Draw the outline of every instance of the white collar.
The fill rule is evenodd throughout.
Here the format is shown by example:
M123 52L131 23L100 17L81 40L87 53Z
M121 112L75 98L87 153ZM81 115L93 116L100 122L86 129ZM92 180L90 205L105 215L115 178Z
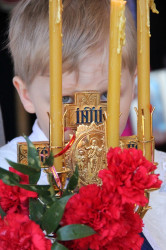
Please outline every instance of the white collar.
M29 138L32 142L35 141L48 141L48 139L45 135L44 133L39 126L38 123L37 119L36 119L34 124L32 128L32 133L29 137Z

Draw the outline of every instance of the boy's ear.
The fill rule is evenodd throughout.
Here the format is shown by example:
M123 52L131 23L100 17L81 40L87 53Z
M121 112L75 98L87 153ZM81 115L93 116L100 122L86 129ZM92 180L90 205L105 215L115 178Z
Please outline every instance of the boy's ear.
M16 89L19 95L21 101L26 111L30 113L35 113L35 109L33 104L30 98L29 93L27 87L25 83L20 77L16 76L13 78L13 82L14 86Z

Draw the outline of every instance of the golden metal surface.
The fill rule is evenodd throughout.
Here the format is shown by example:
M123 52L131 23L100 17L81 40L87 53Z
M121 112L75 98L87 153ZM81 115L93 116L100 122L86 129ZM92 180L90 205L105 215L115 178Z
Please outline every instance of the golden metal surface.
M74 104L65 104L64 107L64 114L65 112L64 119L64 127L68 127L74 130L76 130L78 126L83 124L86 125L90 125L93 121L97 124L102 124L104 121L103 115L107 108L107 104L103 102L100 102L100 93L96 91L87 91L85 92L79 92L75 93L75 100Z
M69 167L72 171L73 172L74 170L77 165L79 169L79 173L80 185L86 185L94 183L99 184L101 183L99 178L98 177L98 173L100 169L106 168L106 157L105 134L105 128L104 124L98 126L93 122L90 126L84 125L80 125L77 130L76 135L76 140L73 146L70 151L67 152L65 162L67 167Z
M100 179L97 176L99 170L107 167L106 158L106 152L107 150L105 144L105 126L104 124L97 126L94 122L90 126L84 125L80 125L76 134L76 140L71 148L65 155L64 163L65 167L65 172L59 173L58 174L60 178L63 188L64 188L67 176L67 174L71 176L77 164L79 168L79 186L95 183L100 185L101 183ZM43 166L44 159L48 156L49 142L33 142L34 145L38 150L41 162L41 167L48 173L49 169ZM138 141L136 136L131 136L127 137L120 137L120 147L123 148L133 148L131 147L138 148ZM27 143L18 143L18 162L23 164L27 164ZM144 207L138 207L137 211L142 218L143 218L146 213L151 207L148 204ZM146 196L147 194L149 198L149 193L155 189L150 190L146 191ZM55 190L56 192L56 185Z
M142 116L141 120L141 124L142 138L140 139L139 140L137 136L137 139L138 149L141 149L143 151L143 155L146 157L147 144L148 146L150 143L150 148L151 162L154 162L154 152L155 146L153 134L152 123L152 119L153 113L155 109L156 108L152 108L150 117L151 121L150 120L151 124L150 130L151 132L151 136L150 140L146 140L145 137L145 120L144 111L142 108L141 111ZM139 126L138 121L138 110L136 107L135 110L137 116L137 132L139 128L138 127Z
M79 172L79 186L95 183L100 185L102 183L98 177L99 170L107 167L106 155L107 151L106 138L106 121L107 115L106 111L107 107L106 103L100 103L100 93L87 91L88 92L81 92L75 94L75 104L68 104L64 105L64 126L73 129L76 133L76 140L72 146L63 157L64 165L64 171L58 174L60 177L63 187L64 187L66 180L67 174L72 174L76 166L78 166ZM120 137L119 147L124 148L139 148L140 143L142 146L145 150L145 144L151 143L152 161L154 163L154 140L153 135L150 141L145 141L144 136L144 115L142 115L142 128L143 140L139 142L137 136ZM43 163L48 155L50 148L49 142L33 142L39 154L41 162L41 166L46 172L50 174L49 168L43 166ZM25 164L27 164L27 143L18 143L18 162ZM142 218L150 208L148 204L144 207L140 207L136 210ZM147 190L146 195L149 199L149 193L154 190ZM137 114L138 114L137 108L135 109ZM153 111L151 114L151 121L152 119L152 115Z
M33 142L34 145L38 152L41 162L41 167L45 167L43 165L43 163L48 156L49 150L49 142L45 141L46 142ZM27 152L28 154L27 144L25 142L21 142L17 144L17 162L19 162L19 163L27 165L28 164L27 159Z
M76 140L71 148L65 155L64 163L66 167L70 168L71 170L75 170L75 164L79 164L77 165L80 166L80 175L84 165L89 164L89 166L95 165L96 163L99 164L102 162L102 166L98 167L98 169L102 169L106 167L106 151L107 151L105 143L105 124L97 126L94 122L90 126L84 125L80 125L76 133ZM41 168L48 168L44 166L43 167L43 163L48 156L49 150L49 142L32 142L38 151L41 162ZM22 164L27 164L27 144L24 142L18 143L17 148L18 148L17 161ZM136 136L129 136L127 137L120 137L120 147L123 148L133 148L131 147L137 148L137 140Z
M66 180L71 170L65 167L63 167L62 170L62 172L57 172L58 176L59 176L60 182L62 186L62 188L60 189L64 190L66 184ZM51 176L52 182L54 185L54 189L55 191L59 191L59 188L55 185L55 181L52 173L50 169L51 168L45 168L44 171L45 172L48 174L48 179L50 175L50 178Z

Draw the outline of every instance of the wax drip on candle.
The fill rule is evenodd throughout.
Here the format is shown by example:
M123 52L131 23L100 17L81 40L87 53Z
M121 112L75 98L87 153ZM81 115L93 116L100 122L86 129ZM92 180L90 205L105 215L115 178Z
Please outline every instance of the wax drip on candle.
M125 44L125 25L126 21L125 12L125 7L126 1L123 1L121 8L121 11L119 15L120 15L119 29L119 33L118 44L117 53L120 54L122 49L122 46L126 45Z
M156 5L154 1L155 0L150 0L150 7L153 13L159 14L159 12L156 7Z
M149 36L150 37L151 37L150 30L150 11L149 13L150 5L150 0L146 0L146 6L147 20L147 25Z
M57 13L56 22L58 25L61 21L61 3L60 5L61 1L60 3L61 0L58 0L58 4Z
M55 28L56 25L61 23L61 0L56 0L58 1L57 4L57 13L54 12L53 16L54 14L53 20L54 18L54 26L53 30L55 33L56 27ZM62 9L63 11L63 7L62 5ZM51 2L53 1L51 0L50 0ZM62 37L62 34L61 35Z
M151 9L153 13L159 14L159 12L156 7L156 5L154 1L155 0L147 0L146 4L148 5L146 5L147 9L147 24L149 31L149 35L151 38L150 29L150 16L149 9Z

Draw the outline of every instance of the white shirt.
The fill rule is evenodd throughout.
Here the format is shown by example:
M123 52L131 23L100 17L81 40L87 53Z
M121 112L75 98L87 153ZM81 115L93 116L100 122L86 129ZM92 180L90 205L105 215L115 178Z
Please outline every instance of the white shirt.
M14 162L17 162L17 143L20 142L25 142L25 141L24 137L20 136L15 138L8 143L2 147L0 149L0 167L5 169L7 170L9 169L9 165L6 159L10 160ZM36 120L32 128L32 133L29 137L29 138L32 142L35 141L48 141L48 139L42 131L38 125L37 120ZM47 176L47 174L42 171L41 174L38 184L43 185L48 185Z
M153 248L155 250L166 250L166 153L160 152L155 150L155 161L159 164L156 172L160 173L160 179L164 180L165 187L165 191L161 192L162 189L151 193L149 205L153 208L147 212L143 220L145 225L143 231L145 236ZM0 167L8 170L9 166L5 159L6 158L12 161L17 162L17 142L25 142L25 139L22 137L17 137L4 146L0 148ZM42 131L39 127L36 120L32 129L32 134L28 137L32 141L48 141L48 140ZM40 179L38 184L44 185L48 183L46 174L42 171Z
M146 214L143 219L144 225L145 225L143 231L144 234L153 248L153 249L158 250L165 250L166 248L166 153L155 150L155 160L158 164L157 169L155 172L160 174L159 178L163 181L163 183L160 190L155 191L150 193L150 199L149 204L152 208Z

